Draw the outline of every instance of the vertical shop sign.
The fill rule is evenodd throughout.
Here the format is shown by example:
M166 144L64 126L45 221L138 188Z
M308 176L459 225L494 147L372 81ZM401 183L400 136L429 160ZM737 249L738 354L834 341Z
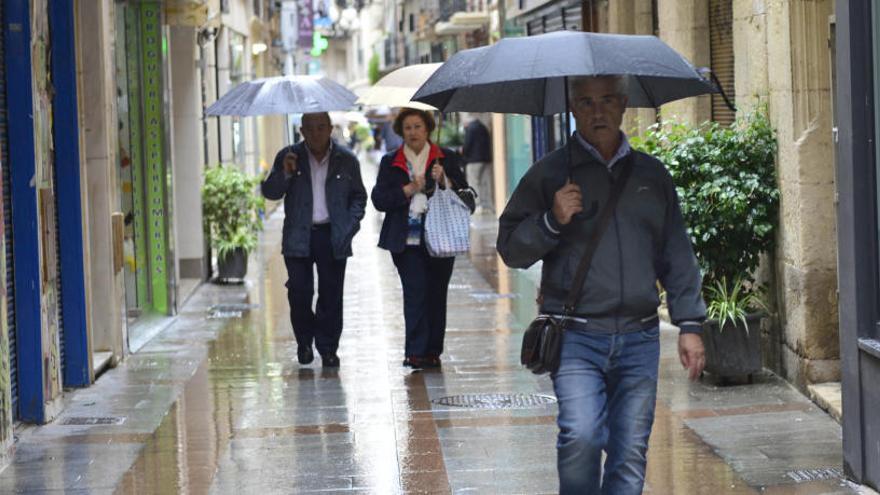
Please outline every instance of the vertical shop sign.
M162 118L163 105L162 66L161 4L157 2L141 3L143 70L143 122L145 134L147 205L147 227L150 279L153 308L160 313L168 313L167 234L165 207L165 177Z
M311 49L314 29L314 15L313 0L297 0L298 44L300 48Z

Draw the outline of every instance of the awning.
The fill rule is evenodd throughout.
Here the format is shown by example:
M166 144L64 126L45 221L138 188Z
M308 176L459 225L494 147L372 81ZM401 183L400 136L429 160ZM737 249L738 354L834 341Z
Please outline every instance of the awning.
M440 22L435 25L435 33L440 36L447 35L455 35L467 33L481 28L488 25L490 21L489 13L480 11L482 12L458 12L452 15L448 22Z

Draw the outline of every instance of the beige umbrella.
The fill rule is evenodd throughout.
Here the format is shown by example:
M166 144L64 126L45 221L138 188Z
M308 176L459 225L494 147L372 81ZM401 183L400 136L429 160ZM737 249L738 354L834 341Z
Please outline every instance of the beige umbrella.
M370 106L379 105L393 107L405 107L426 110L437 110L434 106L423 103L411 101L414 94L442 64L438 63L418 64L403 67L391 72L382 78L365 93L356 103Z

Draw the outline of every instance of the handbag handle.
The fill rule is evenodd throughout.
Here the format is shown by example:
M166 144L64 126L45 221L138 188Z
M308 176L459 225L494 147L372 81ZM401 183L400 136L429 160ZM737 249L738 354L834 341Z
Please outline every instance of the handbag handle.
M609 198L598 217L596 225L591 234L582 257L577 268L572 286L565 301L563 308L565 317L571 316L579 298L594 255L602 236L607 228L611 217L630 175L632 167L632 153L622 162L623 168L619 177L613 183Z

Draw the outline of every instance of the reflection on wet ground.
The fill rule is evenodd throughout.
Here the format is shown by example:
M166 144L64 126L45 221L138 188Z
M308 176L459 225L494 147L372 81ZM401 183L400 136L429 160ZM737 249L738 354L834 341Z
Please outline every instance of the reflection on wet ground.
M163 493L554 493L557 489L555 465L555 404L528 401L528 394L553 395L550 380L524 372L517 364L521 328L533 315L536 272L504 270L494 253L494 218L476 217L472 260L458 259L450 293L448 342L442 371L413 372L402 367L403 323L399 282L388 254L375 248L380 218L371 210L355 243L355 257L348 265L345 300L345 324L338 371L323 371L319 359L307 368L296 365L296 347L290 327L284 284L287 275L279 252L281 212L272 215L251 278L245 286L204 286L191 300L174 325L89 388L67 394L64 415L49 426L22 428L11 464L0 475L0 492ZM663 363L656 420L650 448L647 494L808 494L857 492L837 479L797 484L787 472L840 466L840 429L832 420L783 382L765 375L752 385L728 387L688 383L675 358L675 330L663 329ZM123 417L122 424L107 426L66 426L61 423L69 417ZM466 403L486 408L461 408L439 398L468 396ZM239 304L241 318L234 311L209 313L215 304ZM502 394L526 394L514 402Z

